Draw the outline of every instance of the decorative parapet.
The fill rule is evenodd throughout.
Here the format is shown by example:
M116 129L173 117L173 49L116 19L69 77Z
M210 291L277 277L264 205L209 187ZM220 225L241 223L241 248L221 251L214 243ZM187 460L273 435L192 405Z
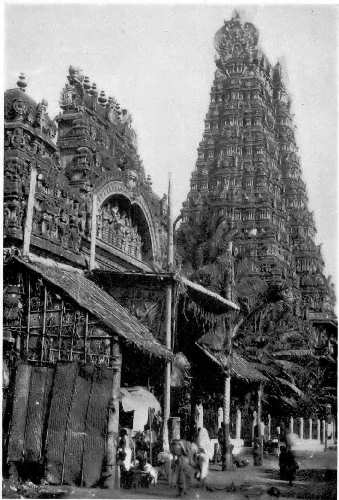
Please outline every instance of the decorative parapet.
M99 185L113 181L124 187L124 193L119 193L127 200L125 190L133 197L132 215L128 215L123 229L125 244L118 245L120 258L124 254L130 258L161 264L165 256L167 202L153 193L151 177L146 175L136 149L136 136L132 128L130 114L119 106L113 98L106 99L104 91L97 92L95 84L90 85L88 77L84 77L80 70L70 67L67 83L62 93L61 102L62 113L57 117L57 127L47 114L47 104L44 100L38 105L25 92L27 84L22 74L19 79L17 89L8 90L5 95L5 165L4 234L7 246L14 244L19 247L22 243L28 199L30 171L34 164L37 172L32 211L33 215L31 244L46 254L57 254L67 261L77 262L82 266L88 255L92 213L92 193ZM140 239L147 230L134 231L135 212L143 212L143 229L148 225L150 242L142 246ZM113 237L110 225L111 243L121 241L120 229ZM106 200L111 210L117 204L117 200ZM126 202L122 202L123 207L120 213L120 223L123 218ZM58 134L57 146L52 142L57 130Z

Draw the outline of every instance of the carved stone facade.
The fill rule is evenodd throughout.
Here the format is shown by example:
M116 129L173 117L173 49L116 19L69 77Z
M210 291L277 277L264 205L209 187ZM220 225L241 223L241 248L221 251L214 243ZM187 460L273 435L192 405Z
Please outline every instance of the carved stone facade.
M109 244L115 246L126 253L140 260L142 259L142 255L141 251L142 245L142 239L138 231L137 226L133 224L132 219L125 212L121 210L116 202L112 201L109 201L101 207L98 215L97 228L97 237Z
M205 128L202 140L199 144L196 166L192 174L190 190L183 207L183 225L198 226L207 221L206 234L214 235L221 231L231 235L238 254L253 261L253 271L276 283L288 281L295 297L300 298L307 309L314 310L327 308L329 288L323 273L324 265L320 250L314 241L316 231L313 216L307 205L308 201L296 143L290 101L283 78L281 63L272 66L258 45L259 33L251 23L243 23L236 12L230 21L226 21L215 37L215 46L217 53L215 78L211 90L211 99L205 122ZM204 244L196 250L204 252Z
M90 246L93 200L93 193L101 193L97 210L97 234L98 244L96 255L98 266L114 267L116 249L119 253L118 262L121 269L122 253L128 257L128 268L139 267L141 262L147 266L162 265L166 257L162 251L166 234L166 204L153 193L151 179L146 175L136 147L136 138L130 114L112 98L106 98L103 90L99 93L79 69L69 67L68 81L62 92L60 102L61 112L53 122L47 114L47 102L43 100L37 104L26 93L26 83L24 75L20 75L16 88L5 92L4 248L13 246L21 248L23 241L32 167L37 171L34 193L30 246L36 252L86 268ZM99 242L105 243L104 251Z

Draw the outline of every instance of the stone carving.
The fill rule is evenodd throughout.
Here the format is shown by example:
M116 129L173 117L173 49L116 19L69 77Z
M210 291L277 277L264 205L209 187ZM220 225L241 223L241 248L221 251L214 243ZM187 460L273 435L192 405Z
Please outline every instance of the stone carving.
M131 218L127 215L125 211L119 209L119 206L114 202L108 202L101 207L97 219L97 237L103 241L118 248L127 254L141 260L142 256L142 240L137 228L132 222Z
M231 20L225 22L223 27L215 34L215 46L223 62L225 62L232 57L236 58L240 58L246 55L250 55L257 46L258 40L258 30L250 23L241 24L239 15L236 11Z
M26 213L26 209L29 185L28 168L28 163L18 158L5 161L4 182L4 201L3 218L4 236L10 236L20 238L22 238Z
M64 248L79 254L81 249L82 237L90 235L90 228L88 225L88 219L90 215L90 208L86 203L86 199L80 200L72 197L66 191L62 191L56 186L49 184L44 177L40 174L37 181L37 189L33 212L32 232L36 235L41 236L56 244L60 244Z

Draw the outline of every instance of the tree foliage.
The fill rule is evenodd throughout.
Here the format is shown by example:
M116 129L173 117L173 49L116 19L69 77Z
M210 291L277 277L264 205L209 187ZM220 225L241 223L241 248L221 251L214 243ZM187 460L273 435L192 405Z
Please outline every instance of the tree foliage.
M272 415L276 412L304 416L314 415L324 410L326 404L336 405L336 369L335 356L330 359L326 341L312 325L297 310L295 297L288 279L276 283L254 270L256 262L250 257L236 254L230 255L228 243L232 239L234 231L230 230L224 221L209 221L207 216L201 225L183 225L178 234L177 244L185 266L191 278L225 297L228 283L232 280L233 298L240 306L240 312L233 325L233 348L265 374L269 381L265 388L265 405ZM335 300L333 288L329 279L328 286L331 292L330 301Z

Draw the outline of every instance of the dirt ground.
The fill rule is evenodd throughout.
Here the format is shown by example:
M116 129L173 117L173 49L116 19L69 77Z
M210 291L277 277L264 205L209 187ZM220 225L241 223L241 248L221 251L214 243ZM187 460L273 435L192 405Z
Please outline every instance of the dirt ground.
M337 456L336 451L332 450L325 453L315 454L305 453L302 457L298 457L299 469L295 483L291 486L279 479L278 462L276 457L266 458L262 467L249 466L233 471L222 472L219 466L211 466L205 490L193 485L185 497L188 500L236 500L251 499L266 500L278 497L282 500L288 498L300 498L312 500L319 499L331 500L336 498L336 478ZM172 499L176 497L177 492L175 488L170 488L164 480L160 480L158 485L154 487L115 491L96 488L88 489L65 486L61 487L30 487L13 491L5 481L3 491L3 498L29 498L102 499Z

